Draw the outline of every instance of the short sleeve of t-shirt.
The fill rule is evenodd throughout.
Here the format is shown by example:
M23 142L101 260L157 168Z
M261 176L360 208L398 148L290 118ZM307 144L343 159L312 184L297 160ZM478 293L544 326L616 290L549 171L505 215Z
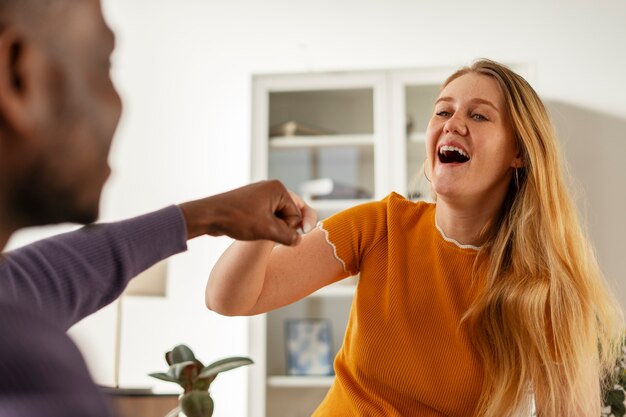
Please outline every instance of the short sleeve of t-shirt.
M381 200L358 205L338 213L320 222L318 227L326 232L328 242L334 247L335 256L343 263L345 272L351 275L356 275L360 269L360 262L370 249L387 235L387 218L388 202L393 194Z

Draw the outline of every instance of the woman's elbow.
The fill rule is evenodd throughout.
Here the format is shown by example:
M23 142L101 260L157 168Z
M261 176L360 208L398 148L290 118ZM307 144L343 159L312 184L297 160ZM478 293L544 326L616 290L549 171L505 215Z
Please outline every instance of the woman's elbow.
M208 310L212 311L219 314L223 316L246 316L253 315L247 310L243 309L239 306L238 306L230 300L224 299L219 299L208 292L205 296L205 304Z

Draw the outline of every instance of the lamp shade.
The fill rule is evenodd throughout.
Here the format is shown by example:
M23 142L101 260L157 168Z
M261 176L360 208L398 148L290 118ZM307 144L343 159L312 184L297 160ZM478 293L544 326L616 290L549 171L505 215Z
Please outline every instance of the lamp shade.
M167 261L162 261L157 263L134 278L130 282L123 294L125 296L143 296L166 297L167 278Z

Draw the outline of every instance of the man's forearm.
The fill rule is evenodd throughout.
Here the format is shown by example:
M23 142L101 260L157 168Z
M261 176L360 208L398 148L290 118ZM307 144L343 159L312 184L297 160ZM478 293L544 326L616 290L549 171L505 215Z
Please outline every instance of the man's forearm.
M158 211L119 222L87 226L76 231L45 239L7 253L4 260L0 265L0 298L39 308L66 329L79 320L108 304L118 297L126 286L129 280L158 261L185 250L187 234L184 219L179 207L171 206Z

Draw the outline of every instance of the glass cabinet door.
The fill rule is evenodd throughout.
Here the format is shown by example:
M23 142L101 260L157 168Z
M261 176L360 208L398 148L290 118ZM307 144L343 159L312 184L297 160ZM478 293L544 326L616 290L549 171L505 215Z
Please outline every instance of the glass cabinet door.
M447 69L439 69L416 71L393 71L390 77L391 93L391 127L392 155L393 165L390 166L393 186L399 193L412 200L432 200L430 185L424 173L424 167L426 159L425 143L427 126L432 115L435 101L439 94L441 85L449 73Z
M257 106L262 108L255 123L255 135L264 139L253 143L253 176L262 179L279 179L290 189L302 196L317 212L320 219L363 202L378 198L389 188L384 166L388 145L386 140L384 116L385 112L381 100L386 79L382 74L361 74L349 79L331 75L324 77L307 76L295 77L281 83L274 83L271 77L257 84L256 99ZM260 158L254 152L263 154ZM254 161L260 161L255 168Z
M374 140L373 117L373 89L347 89L343 90L276 92L269 94L269 156L268 177L279 179L289 188L297 192L312 203L327 211L356 203L360 200L372 199L374 195Z
M430 199L428 182L424 174L424 164L426 160L425 143L426 131L428 124L433 112L433 105L439 94L439 84L424 84L422 85L407 85L405 88L404 100L406 119L406 136L405 140L406 152L406 197L416 200Z

